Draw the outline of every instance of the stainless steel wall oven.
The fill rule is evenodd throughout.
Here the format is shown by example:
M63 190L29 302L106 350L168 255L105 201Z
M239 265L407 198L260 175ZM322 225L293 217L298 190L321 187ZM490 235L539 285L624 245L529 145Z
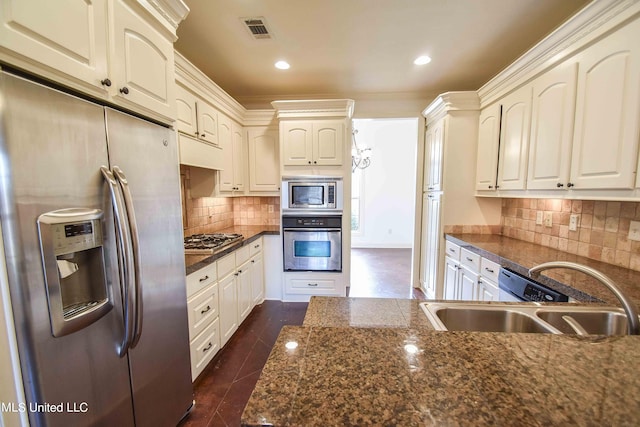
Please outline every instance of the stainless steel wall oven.
M326 216L283 216L282 220L283 226L283 247L284 271L319 271L342 272L342 215L336 215Z

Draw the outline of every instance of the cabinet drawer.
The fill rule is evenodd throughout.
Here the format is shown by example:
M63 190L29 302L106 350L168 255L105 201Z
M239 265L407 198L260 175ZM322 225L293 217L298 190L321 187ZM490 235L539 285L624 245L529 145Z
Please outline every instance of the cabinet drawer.
M249 260L250 256L250 245L245 245L235 251L235 262L236 266L239 266Z
M219 334L220 336L219 323L219 319L215 319L213 323L206 327L204 331L191 342L190 349L191 362L192 380L194 380L212 359L219 349L220 345Z
M460 248L460 261L462 265L471 271L477 274L480 270L480 262L481 258L480 255L474 253L466 249Z
M480 262L481 268L480 273L482 276L487 278L494 283L497 283L499 278L500 265L496 263L485 258L481 258L481 264Z
M338 294L335 280L321 279L322 280L314 279L286 279L286 293L297 294L329 295L334 295Z
M446 255L456 260L460 260L460 253L461 247L449 241L446 241L445 247Z
M217 260L218 267L217 272L218 270L218 277L222 279L235 270L236 263L236 259L235 252L233 252Z
M218 284L215 283L208 288L206 288L198 294L189 299L187 304L188 308L189 334L191 340L204 330L219 315L218 302Z
M217 269L216 262L202 268L191 274L186 277L187 294L187 298L197 293L201 290L208 286L217 281Z
M263 244L263 240L262 237L252 242L248 245L250 248L250 257L252 257L262 251Z

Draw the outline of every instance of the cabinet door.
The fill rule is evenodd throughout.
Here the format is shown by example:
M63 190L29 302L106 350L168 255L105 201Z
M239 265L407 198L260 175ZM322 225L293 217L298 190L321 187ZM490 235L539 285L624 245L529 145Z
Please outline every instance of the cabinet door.
M476 177L476 190L495 190L497 183L497 171L499 152L500 133L501 109L501 104L494 104L482 110L479 119L479 128Z
M251 311L252 307L252 303L251 272L253 264L247 262L239 267L236 273L238 290L238 310L239 318L238 323L241 323L248 315Z
M278 141L278 130L262 127L260 128L249 128L247 132L248 145L249 187L249 192L278 192L280 189L280 175Z
M458 283L458 278L459 262L454 260L449 257L445 257L444 287L443 293L444 299L449 300L455 300L459 299L457 281Z
M236 276L231 274L219 281L219 310L220 332L220 346L223 346L233 334L236 330L238 326L238 307L237 284Z
M219 144L218 137L218 112L214 107L203 101L198 101L198 124L199 138L213 144L217 145Z
M531 134L529 158L527 189L564 189L569 181L569 173L575 111L575 95L577 76L577 64L574 60L569 63L563 64L544 74L533 83L533 92L531 122Z
M479 275L470 271L465 268L460 268L458 272L458 285L459 299L465 301L473 301L477 299L477 284Z
M251 289L252 307L263 302L265 293L264 284L264 277L263 258L262 254L256 255L258 256L253 257L251 261L252 265L250 270L251 278L250 277L251 285Z
M3 0L0 26L0 45L21 55L29 61L35 61L48 66L95 88L102 88L101 81L109 77L107 63L107 15L106 0L76 1L24 0Z
M234 165L233 148L232 125L232 120L223 114L218 114L218 138L219 144L223 151L223 168L219 173L219 183L220 191L230 192L235 189L234 182Z
M163 36L149 23L142 18L123 0L113 0L113 18L111 26L113 59L109 59L113 83L112 90L116 102L124 106L140 106L152 112L171 118L175 117L175 102L174 53L173 44Z
M427 131L426 137L425 164L426 169L425 174L425 191L438 191L442 190L442 176L444 135L445 123L445 118L433 123Z
M197 112L197 99L195 95L186 89L176 84L176 124L177 130L193 137L198 137Z
M478 278L477 287L477 299L480 301L499 301L499 290L498 286L485 278Z
M583 51L576 57L579 62L579 67L576 102L576 118L571 170L571 183L578 189L620 189L633 188L635 181L635 169L637 165L638 136L640 131L640 46L637 42L640 38L640 21L636 20Z
M313 123L313 142L312 151L313 149L312 162L315 165L333 165L337 166L342 165L343 160L344 136L344 121L320 121Z
M232 121L232 139L233 171L234 190L239 191L244 191L245 187L245 164L246 160L245 147L245 141L242 126Z
M282 142L283 156L283 164L291 166L300 165L307 165L312 164L312 160L313 152L312 147L313 143L312 130L312 126L310 122L289 122L283 121L280 126Z
M503 102L500 138L500 147L498 177L498 185L500 190L526 189L528 142L530 121L531 86L527 85L504 98Z
M433 299L437 298L437 285L439 278L438 269L439 265L440 230L441 194L426 194L423 199L422 248L421 265L422 273L421 277L422 285L425 294L428 299Z

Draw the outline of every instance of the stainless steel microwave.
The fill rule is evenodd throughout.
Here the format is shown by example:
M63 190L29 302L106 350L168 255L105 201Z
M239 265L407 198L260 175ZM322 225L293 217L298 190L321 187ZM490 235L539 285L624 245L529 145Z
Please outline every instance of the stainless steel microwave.
M342 178L336 177L307 177L303 178L285 178L282 187L282 197L281 202L283 211L293 211L297 212L306 211L342 211L343 207L343 183Z

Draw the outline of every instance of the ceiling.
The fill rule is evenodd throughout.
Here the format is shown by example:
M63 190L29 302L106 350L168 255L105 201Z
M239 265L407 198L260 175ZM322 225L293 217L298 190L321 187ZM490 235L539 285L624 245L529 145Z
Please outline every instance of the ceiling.
M185 21L179 27L176 49L235 99L246 106L278 99L290 99L294 97L343 98L410 96L432 96L447 91L476 90L589 2L585 0L184 0L191 10ZM273 38L259 40L253 39L241 18L263 17ZM418 55L430 55L432 62L421 66L412 64ZM273 66L277 60L285 60L292 65L289 70L278 70Z

